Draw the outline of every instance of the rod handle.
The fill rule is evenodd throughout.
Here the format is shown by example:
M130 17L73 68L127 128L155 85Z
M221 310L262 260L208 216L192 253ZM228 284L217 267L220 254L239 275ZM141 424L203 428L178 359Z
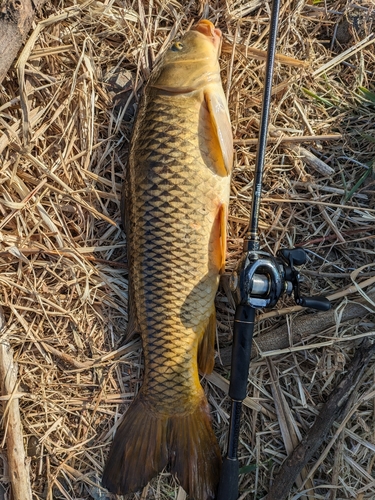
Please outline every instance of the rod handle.
M226 456L223 461L218 492L216 496L216 500L238 500L238 485L239 467L239 463L238 459L230 459Z
M238 305L236 309L233 331L233 340L231 364L231 369L229 393L232 400L242 401L247 396L247 389L249 366L251 354L252 338L254 329L255 311L253 307L246 305Z

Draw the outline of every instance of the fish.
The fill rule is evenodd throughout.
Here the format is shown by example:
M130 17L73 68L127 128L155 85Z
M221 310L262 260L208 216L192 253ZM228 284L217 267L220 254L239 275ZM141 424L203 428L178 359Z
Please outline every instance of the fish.
M214 498L220 474L221 454L213 429L208 402L200 382L199 373L211 373L214 366L216 319L214 302L221 274L225 267L227 219L233 158L233 142L229 111L221 80L219 61L223 33L207 19L200 21L179 40L175 40L152 71L139 104L132 135L122 201L127 244L129 275L129 317L127 335L137 333L141 336L144 358L144 376L141 388L126 412L114 437L103 473L102 483L110 492L122 495L139 490L164 469L168 468L185 491L195 500L210 500Z

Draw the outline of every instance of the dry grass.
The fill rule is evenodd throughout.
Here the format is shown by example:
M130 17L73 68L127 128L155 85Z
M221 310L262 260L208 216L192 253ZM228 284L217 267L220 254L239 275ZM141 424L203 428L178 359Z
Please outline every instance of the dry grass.
M228 95L237 149L229 221L227 271L233 270L239 257L249 215L255 147L240 141L256 138L265 62L249 49L265 49L269 27L269 5L262 1L116 1L102 2L90 0L77 4L64 0L45 9L18 62L3 83L0 98L0 298L7 324L2 333L13 346L19 367L21 417L28 446L34 499L106 499L106 493L100 486L102 467L118 420L133 398L142 380L142 358L138 339L118 349L127 321L127 276L124 235L120 226L120 193L137 96L156 58L171 39L204 15L218 24L226 38L222 61L224 87ZM278 53L309 63L304 66L287 59L277 63L271 117L273 136L281 139L269 145L261 213L261 242L265 249L275 253L279 248L302 244L308 252L304 287L306 294L339 294L350 285L371 278L363 293L370 291L374 270L375 199L374 195L375 113L375 55L374 46L375 12L371 0L350 4L343 0L314 2L295 0L282 2ZM369 313L354 324L340 322L340 314L347 300L358 301L359 294L353 293L335 301L337 323L324 332L314 333L300 345L256 358L251 365L248 394L252 408L244 411L240 455L243 464L258 464L256 469L241 476L241 498L262 498L292 442L302 436L314 420L320 406L339 379L362 336L374 336L374 302L368 301ZM299 499L303 490L314 488L301 497L318 499L375 499L374 369L370 366L352 400L349 416L341 427L335 427L289 499ZM217 380L204 382L213 410L214 425L223 449L226 441L229 403ZM144 492L128 498L183 500L184 495L167 472L154 480ZM334 172L325 176L304 161L304 152L281 136L304 136L339 134L341 139L300 143ZM217 297L219 343L222 348L231 343L232 299L222 288ZM288 314L289 298L279 303L282 315L261 315L256 331L259 336L286 321L292 330L295 314ZM5 452L0 451L0 498L9 498ZM274 394L279 394L285 420L275 405ZM217 367L216 371L227 377L228 369Z

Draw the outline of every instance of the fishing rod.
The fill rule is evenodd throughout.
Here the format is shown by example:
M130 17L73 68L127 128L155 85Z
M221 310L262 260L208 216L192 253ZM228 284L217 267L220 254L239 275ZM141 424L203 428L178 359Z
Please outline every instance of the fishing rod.
M255 319L257 309L274 307L282 294L293 295L295 301L298 305L322 311L330 310L330 302L324 297L302 297L300 291L300 276L294 266L303 265L307 259L306 253L302 248L280 249L275 256L260 250L258 228L268 126L277 35L280 0L273 0L270 23L270 32L267 52L265 76L258 145L257 149L249 230L244 241L243 253L237 269L231 276L231 288L239 298L235 313L233 329L233 339L229 393L231 400L230 422L226 455L223 462L216 500L238 500L239 465L238 452L242 403L247 393L247 384Z

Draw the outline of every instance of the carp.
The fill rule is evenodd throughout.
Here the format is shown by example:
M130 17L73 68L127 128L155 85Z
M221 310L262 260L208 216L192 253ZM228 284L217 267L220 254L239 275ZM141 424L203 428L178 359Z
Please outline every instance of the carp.
M213 370L216 322L214 301L221 273L225 266L227 217L233 156L233 143L229 113L221 82L219 62L222 34L209 20L202 20L169 48L151 74L139 105L133 131L123 196L124 221L127 238L129 273L129 315L128 334L137 333L141 335L144 357L144 379L140 390L127 411L115 435L103 475L103 485L116 495L134 492L145 486L153 477L167 467L189 495L196 500L213 500L219 478L221 462L220 450L212 428L207 399L200 383L198 371L209 373Z

